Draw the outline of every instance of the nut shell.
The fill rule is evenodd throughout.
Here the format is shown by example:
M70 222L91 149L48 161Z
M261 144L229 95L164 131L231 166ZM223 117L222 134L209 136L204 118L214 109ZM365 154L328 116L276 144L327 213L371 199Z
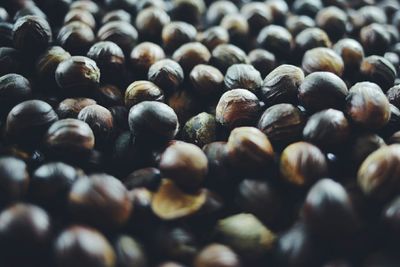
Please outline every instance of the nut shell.
M400 146L396 144L395 145L385 146L380 148L368 156L361 165L358 171L357 178L358 184L365 195L373 199L380 201L385 201L390 199L398 190L400 186L400 180L398 179L400 171Z
M58 86L62 89L64 94L69 95L74 95L79 94L80 96L85 95L91 95L98 86L100 81L100 70L97 65L95 61L86 57L80 56L74 56L60 63L57 68L55 75Z
M128 195L128 192L122 183L114 177L104 174L95 174L88 177L81 178L74 183L70 191L68 199L68 206L73 219L104 229L117 229L125 224L128 220L131 214L132 204Z
M388 100L379 86L376 84L368 82L361 82L356 84L349 90L349 94L346 99L346 112L353 122L364 128L371 129L377 129L381 128L389 122L390 118L390 105Z
M304 74L302 70L296 66L284 64L279 66L270 72L266 77L263 82L260 92L263 101L268 105L272 105L280 103L297 103L297 95L299 86L301 85L304 79Z
M323 153L314 145L304 142L298 142L290 145L283 150L280 160L280 173L282 178L289 183L296 186L306 186L311 184L317 180L324 177L328 174L328 167L326 159Z
M167 147L168 148L162 153L160 161L159 167L164 177L166 177L172 180L183 189L192 190L198 189L202 183L208 171L208 162L207 158L201 149L195 145L183 142L177 142Z
M180 190L173 182L168 180L164 180L161 185L157 192L153 196L151 206L154 213L160 218L164 220L174 220L186 217L195 214L203 206L206 201L206 194L204 190L201 190L197 193L192 194L188 194Z
M109 267L115 266L116 262L116 255L111 245L103 235L95 229L83 226L74 225L61 232L55 241L55 262L61 267L73 266L80 267L88 266Z
M232 129L241 126L250 126L254 125L259 117L261 109L260 102L256 95L247 90L243 89L236 89L225 92L221 97L217 105L216 110L216 120L222 125L228 128L228 129Z
M343 75L344 67L344 63L341 57L337 54L331 49L322 47L318 47L309 50L305 53L302 62L302 67L305 73L308 74L319 71L324 71L331 72L339 76Z
M258 93L260 86L261 88L262 80L261 75L259 71L255 69L252 65L244 64L236 64L229 67L225 75L224 81L225 89L230 90L239 88L246 89L254 93Z

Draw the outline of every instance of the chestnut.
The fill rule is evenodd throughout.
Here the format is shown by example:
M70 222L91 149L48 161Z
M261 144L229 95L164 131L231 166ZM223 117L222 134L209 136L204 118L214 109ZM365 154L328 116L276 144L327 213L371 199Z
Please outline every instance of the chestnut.
M272 11L270 7L264 3L258 2L251 2L243 5L240 11L240 12L248 22L248 25L252 33L256 35L260 32L260 30L269 25L272 24L273 20L273 16Z
M47 16L37 5L33 4L29 5L28 5L22 8L15 13L13 19L14 22L21 18L25 16L35 16L40 17L46 20L47 22Z
M164 176L172 180L184 190L196 190L201 186L208 171L208 163L207 158L202 150L195 145L183 142L178 142L168 146L161 156L159 164L159 168Z
M295 45L295 51L297 55L296 57L301 60L301 59L308 50L319 47L327 47L327 48L331 47L331 41L327 33L323 30L319 28L315 27L309 27L311 28L307 28L302 31L298 33L294 41Z
M373 23L369 25L362 28L360 32L360 40L367 54L383 55L383 53L389 48L391 40L389 33L383 25L377 23Z
M106 230L113 229L117 229L122 226L128 221L132 208L132 204L129 198L127 189L124 186L119 180L112 176L104 174L94 174L87 177L79 178L72 186L68 198L68 206L72 219L78 221L86 223ZM101 198L98 197L100 193Z
M36 72L38 81L40 85L40 90L45 92L54 93L58 87L55 78L55 73L57 68L60 63L71 58L71 54L63 49L62 47L57 46L53 46L48 49L45 53L40 56L36 64Z
M384 58L388 60L396 69L398 69L400 65L400 57L394 52L387 52L384 54Z
M16 12L12 18L12 19L14 22L18 20L19 18L30 15L33 16L37 16L42 18L46 20L47 22L47 15L43 12L41 8L39 8L36 4L32 3L28 3L28 4L24 6Z
M130 110L128 119L130 130L137 140L148 140L150 145L156 143L165 142L173 139L178 132L179 124L177 115L171 107L163 103L155 101L145 101L133 106Z
M197 38L197 40L207 47L211 52L215 47L216 47L221 44L225 44L229 43L229 39L230 39L228 31L224 28L220 26L214 26L209 28L202 32L198 33Z
M89 50L87 54L87 57L95 61L97 65L100 70L102 83L110 83L119 84L123 76L125 68L125 58L124 54L122 50L119 46L114 43L110 41L102 41L94 44Z
M95 61L86 57L82 56L74 56L70 58L61 62L58 66L56 70L55 75L56 81L58 85L63 91L64 95L73 96L78 95L80 96L85 95L87 96L92 94L99 84L100 80L100 70L97 65Z
M238 8L233 2L225 0L216 0L218 1L213 1L209 6L206 11L205 19L208 25L215 25L219 24L225 15L231 14L235 14L239 13L239 9Z
M386 145L385 141L379 136L376 134L369 133L365 133L356 137L352 146L351 153L350 157L353 163L357 169L358 169L361 164L371 153L380 148Z
M389 102L382 90L377 84L369 82L360 82L351 87L348 95L346 98L346 112L347 114L353 122L361 127L368 129L380 129L388 123L390 118L390 107Z
M60 119L62 119L71 118L76 119L80 111L87 106L96 104L96 101L92 99L88 98L66 98L58 104L56 111Z
M154 63L149 69L147 76L148 80L152 82L161 88L165 93L170 94L176 91L184 81L184 72L180 64L173 60L169 59L163 59Z
M96 104L90 105L83 108L78 114L77 119L86 122L92 130L95 138L95 143L96 147L100 148L104 146L109 144L113 137L114 131L114 126L113 117L110 111L104 107Z
M230 164L233 169L247 174L248 175L253 173L257 174L265 172L266 168L273 162L274 156L274 150L267 136L257 128L251 127L237 127L231 131L226 147L226 157L228 164Z
M315 72L306 76L306 77L299 87L298 96L300 103L308 110L313 111L317 111L325 109L332 108L340 110L344 108L348 91L347 87L344 81L339 77L333 73L329 72Z
M132 13L133 15L136 11L137 6L135 5L137 4L136 1L126 0L105 0L99 2L105 5L103 6L108 10L112 10L109 12L116 11L123 11L129 14Z
M389 137L396 132L400 130L398 122L400 121L400 111L397 107L392 104L389 104L390 116L390 118L387 124L386 124L379 130L379 134L384 138L388 138Z
M247 56L243 50L236 46L231 44L221 44L217 46L212 50L210 61L210 65L214 66L220 70L222 74L225 74L226 70L233 64L248 63L248 59Z
M190 81L193 87L193 89L197 94L201 96L208 97L218 96L222 92L224 80L224 76L218 69L214 67L209 65L200 64L195 66L190 73Z
M47 22L47 15L35 4L28 4L19 10L15 13L13 18L12 18L14 22L23 17L28 16L35 16L40 17L46 20Z
M150 7L157 7L164 10L168 10L166 9L168 8L166 4L163 0L140 0L136 3L134 3L136 6L136 10L141 10ZM125 1L130 1L132 0L122 0ZM137 1L132 1L134 2L136 2ZM121 0L116 0L119 1Z
M332 109L328 109L326 110L320 111L312 115L308 120L304 127L303 132L303 136L304 140L314 144L323 149L332 150L337 149L340 145L345 144L348 140L350 135L351 129L350 124L346 117L344 113L338 110Z
M179 90L168 97L167 103L175 112L177 114L180 124L183 125L192 117L199 113L202 107L202 102L200 102L197 96L192 92L188 90Z
M300 221L295 223L294 225L281 234L276 242L276 259L277 263L281 266L289 266L293 267L296 266L300 267L315 266L320 266L320 262L322 262L322 251L320 244L316 241L318 241L305 225L304 222Z
M400 85L396 85L392 87L386 92L387 99L388 97L389 102L398 108L400 107Z
M204 146L203 150L208 160L208 175L206 176L205 183L206 187L211 189L218 193L224 197L233 195L234 191L235 183L231 183L231 174L230 167L227 162L226 149L226 142L220 141L216 141L218 142L213 142Z
M14 47L23 53L27 56L32 57L36 57L46 49L49 45L52 40L52 32L49 24L44 18L37 16L28 15L20 18L15 22L13 29L13 39Z
M93 97L97 103L107 108L110 108L114 106L119 106L123 105L124 101L124 99L123 95L118 87L117 87L113 85L107 84L105 85L97 88L94 93Z
M51 163L47 163L42 165L33 172L30 182L29 189L29 198L34 202L53 211L59 210L64 211L67 203L68 194L73 184L79 177L83 176L83 172L80 170L62 162L53 162Z
M144 187L152 191L156 191L160 185L162 176L160 170L156 168L152 167L147 167L149 168L144 168L136 170L131 173L126 177L122 180L125 186L128 190L131 190L136 188L140 188Z
M225 75L224 81L225 89L230 90L239 88L246 89L252 92L257 94L262 84L262 80L260 72L251 65L247 64L235 64L229 67Z
M190 229L186 227L179 226L167 226L169 225L163 226L162 224L153 234L151 241L154 248L155 255L159 255L160 258L175 260L182 262L188 263L192 262L194 257L198 250L197 246L198 246L196 238Z
M0 47L0 75L2 76L6 74L16 73L17 74L21 74L23 71L23 66L24 68L23 61L23 55L17 50L13 48L9 47Z
M114 250L111 245L103 234L97 230L86 226L74 225L62 230L55 240L54 247L54 260L57 267L62 267L73 266L80 267L87 266L110 267L116 266L116 255ZM96 243L96 247L92 245Z
M306 197L302 211L304 217L304 221L309 230L327 242L332 241L342 241L352 236L359 228L359 223L350 196L342 185L330 179L325 178L315 183L308 193ZM340 217L340 221L336 219Z
M393 64L383 57L377 56L369 56L364 59L361 63L360 72L363 77L367 81L373 82L379 85L385 92L394 85L394 82L397 76L397 72Z
M98 16L100 12L100 8L98 4L95 2L83 0L78 0L71 3L70 7L71 11L72 9L76 9L90 12L90 13L96 17Z
M298 142L288 145L283 151L280 158L280 172L282 179L283 179L290 184L295 186L302 187L307 186L313 183L317 180L324 177L328 174L328 165L325 156L318 147L306 142Z
M268 182L260 180L245 179L238 184L235 196L235 204L244 212L248 212L253 214L266 225L272 228L278 228L282 227L282 219L284 203L279 191L275 186Z
M182 130L182 138L184 141L198 145L200 148L209 143L216 141L217 137L217 123L214 115L204 112L202 112L188 120L185 124Z
M88 11L80 9L72 9L65 15L64 20L64 25L71 23L69 22L78 21L87 24L91 29L95 29L96 27L96 21L93 15Z
M206 7L205 2L202 0L173 0L172 2L171 17L173 20L178 21L183 21L191 24L197 26L201 21L202 15L204 14Z
M353 39L347 38L339 40L335 45L334 43L333 49L338 55L342 57L344 64L345 68L345 72L350 73L349 71L353 71L358 69L362 62L364 58L364 50L361 44L357 41Z
M305 73L309 74L314 72L323 71L331 72L339 76L343 75L344 67L344 63L341 57L337 54L331 49L322 47L318 47L309 50L304 54L302 62L302 67Z
M272 70L265 78L261 87L260 94L263 101L268 105L272 105L280 103L292 103L294 104L298 102L297 98L298 90L299 86L303 83L304 77L303 71L299 68L293 65L283 64Z
M52 124L58 120L58 116L49 104L40 100L28 100L16 105L9 113L7 117L5 131L6 137L10 142L29 147L37 147L40 143L47 130Z
M308 16L302 15L293 15L295 14L288 16L285 23L285 27L289 30L294 37L296 37L295 40L296 46L297 44L297 38L296 36L301 32L309 28L313 28L316 24L314 20ZM325 32L324 35L327 41L329 38ZM318 29L320 28L316 28L314 29Z
M86 55L90 47L94 44L95 40L95 36L93 30L86 24L82 22L78 21L73 21L63 26L60 30L57 37L57 43L67 51L73 55Z
M158 42L161 38L163 28L170 22L170 18L166 11L160 8L156 7L147 7L138 13L135 21L135 25L138 31L143 39L148 40L155 42Z
M131 237L127 235L119 235L114 244L115 252L117 260L117 266L122 267L136 266L137 267L144 267L148 266L147 264L148 260L145 252L142 245L138 241Z
M255 49L251 51L250 51L248 55L249 63L254 66L254 68L260 72L262 78L266 76L275 68L277 64L275 55L266 50L262 49Z
M216 121L226 128L231 129L241 126L251 126L255 124L260 114L261 110L260 102L256 95L247 90L243 89L235 89L228 91L222 95L217 105L216 110Z
M284 59L289 57L291 53L293 46L293 38L291 34L288 30L281 26L275 25L270 25L263 28L260 32L257 37L257 44L258 46L267 50L271 52L279 59Z
M236 251L243 259L257 261L264 255L273 248L276 238L275 234L262 224L254 215L246 213L239 213L219 220L215 228L215 240L230 247Z
M226 246L220 244L214 243L208 245L201 250L197 255L194 261L194 267L240 267L241 265L239 257L232 249Z
M71 160L76 158L85 157L89 154L94 147L95 141L93 132L87 123L76 119L62 119L51 125L46 134L44 138L44 144L45 148L49 154L57 158L67 159Z
M359 169L357 175L357 181L362 191L367 197L380 202L387 201L397 193L397 188L399 188L399 182L397 178L400 171L399 164L400 160L399 145L395 144L394 145L384 146L373 152L364 160Z
M137 45L132 51L130 55L130 60L131 66L136 73L140 76L146 76L150 67L156 62L165 58L165 54L162 48L158 45L154 43L148 42L144 42Z
M329 36L331 40L338 40L346 33L347 15L343 10L339 8L334 6L330 6L322 9L318 12L315 19L317 26L326 31Z
M142 80L144 81L136 81L129 85L125 92L125 107L129 108L141 102L146 101L157 101L164 102L164 94L162 90L156 85L151 82Z
M211 55L208 49L202 44L198 42L191 42L183 45L178 48L172 55L172 59L179 63L182 67L185 73L189 73L196 65L201 64L205 64L209 62Z
M102 25L112 21L124 21L130 23L132 19L132 18L131 14L126 11L122 9L115 9L117 10L112 10L104 14L104 15L101 21Z
M32 94L31 83L24 77L18 74L7 74L0 77L0 111L1 117L5 117L13 107L22 102L31 98Z
M100 41L109 41L113 42L121 48L124 53L126 57L130 54L133 48L136 44L138 40L138 32L129 22L125 21L111 21L106 23L98 30L97 35L97 39Z
M249 31L250 27L248 22L244 16L240 14L228 14L223 17L223 18L220 24L220 26L227 30L229 37L230 43L241 47L246 48L248 44L246 40L249 36L250 32Z
M386 0L379 3L379 7L381 7L384 11L388 17L393 17L400 6L398 2L396 1L390 0Z
M299 141L301 137L303 128L305 123L305 118L300 109L291 104L281 103L283 104L277 104L270 107L263 113L258 123L258 127L268 138L274 145L285 146L295 141Z
M323 8L323 4L321 0L294 0L293 3L292 8L295 14L306 15L314 18L318 11L322 9Z
M12 203L16 202L24 198L27 192L30 179L26 163L20 159L12 157L0 157L0 172L1 176L0 181L0 208Z
M175 21L168 24L163 28L161 33L163 46L167 52L173 53L177 49L185 43L194 42L197 34L196 28L192 25L188 23L180 21Z
M18 266L28 266L32 264L39 265L46 263L46 256L49 251L52 232L52 226L49 215L41 208L31 204L17 203L2 210L0 214L0 247L2 251L0 258L4 264L11 266L15 264Z

